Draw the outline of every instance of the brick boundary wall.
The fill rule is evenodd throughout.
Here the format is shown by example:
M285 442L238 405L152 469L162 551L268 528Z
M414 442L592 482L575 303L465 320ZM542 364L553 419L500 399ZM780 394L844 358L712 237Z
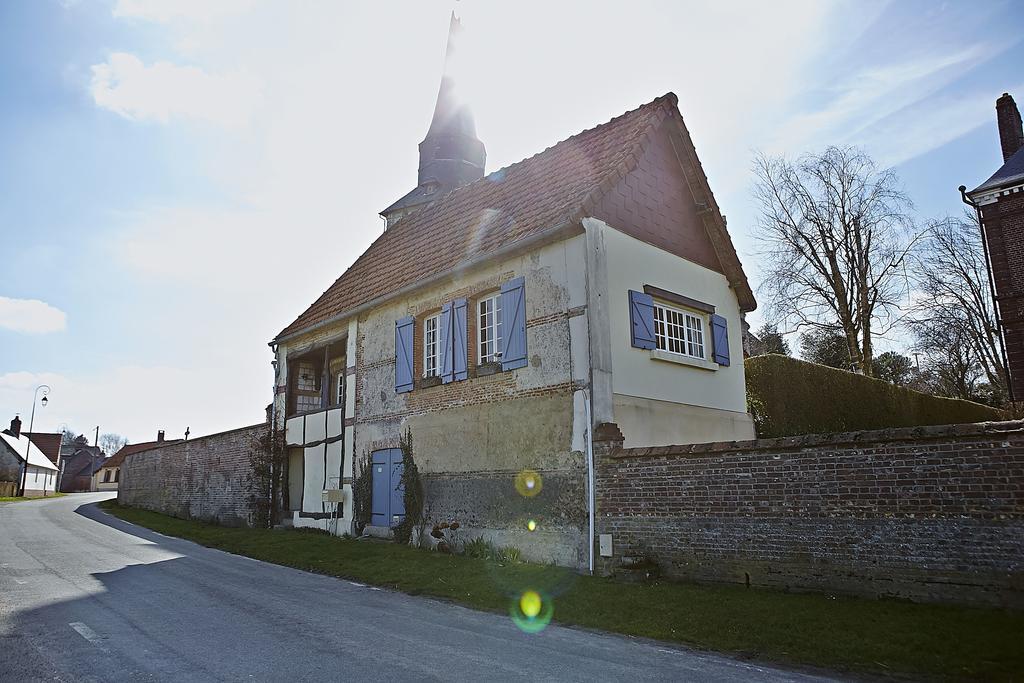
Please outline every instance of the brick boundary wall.
M622 449L622 435L614 424L601 425L595 432L597 533L613 535L613 557L597 559L602 573L620 571L630 558L651 557L666 576L682 579L929 601L1024 607L1024 420L896 429L682 446Z
M251 453L260 436L266 433L268 425L263 423L136 452L126 457L121 467L118 497L119 504L148 509L181 518L205 520L228 526L249 526L251 522L250 493L248 489Z

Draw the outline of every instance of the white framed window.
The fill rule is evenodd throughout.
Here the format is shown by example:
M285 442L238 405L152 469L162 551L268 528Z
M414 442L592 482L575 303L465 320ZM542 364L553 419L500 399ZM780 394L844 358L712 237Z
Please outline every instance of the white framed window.
M423 369L424 377L434 377L439 375L440 369L440 357L441 353L439 341L439 322L440 318L437 314L425 319L423 323L423 346L424 358Z
M704 339L705 320L701 315L691 312L671 307L655 302L654 309L655 338L657 349L702 360L706 359Z
M478 362L481 364L493 362L500 360L500 356L502 344L502 333L500 299L500 293L478 301L478 339L479 355Z
M345 370L343 369L338 373L336 383L336 405L341 405L343 402L345 391Z

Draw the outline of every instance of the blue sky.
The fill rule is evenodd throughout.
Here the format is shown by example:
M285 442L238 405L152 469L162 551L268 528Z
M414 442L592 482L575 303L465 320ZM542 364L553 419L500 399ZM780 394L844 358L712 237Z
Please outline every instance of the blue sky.
M465 25L462 85L488 152L488 170L499 168L671 90L679 96L680 106L751 280L758 282L750 167L755 150L794 156L832 144L858 144L899 174L921 221L961 211L956 186L984 181L1001 163L993 102L1005 90L1024 98L1022 2L948 2L625 3L327 2L290 3L249 0L39 0L0 4L0 227L5 258L0 273L0 418L30 411L32 388L41 381L51 385L50 405L37 413L37 428L115 431L142 442L161 430L201 434L259 421L272 392L268 341L335 279L384 228L376 213L415 184L417 144L425 134L440 74L449 12L456 3Z

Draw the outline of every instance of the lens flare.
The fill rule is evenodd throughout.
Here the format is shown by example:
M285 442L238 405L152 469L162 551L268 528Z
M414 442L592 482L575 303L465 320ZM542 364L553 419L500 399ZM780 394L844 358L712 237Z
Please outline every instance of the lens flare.
M516 489L519 494L525 497L533 497L540 493L542 486L542 479L539 473L533 470L526 469L519 472L516 476L514 484Z
M535 590L530 589L523 592L518 599L513 601L510 611L511 618L518 628L527 633L537 633L544 629L550 622L553 614L553 603L551 599L543 596Z
M536 591L528 590L520 598L520 610L528 619L535 619L541 611L542 599Z
M536 521L531 519L527 523L527 527L528 531L532 532L536 530L537 526L537 522Z

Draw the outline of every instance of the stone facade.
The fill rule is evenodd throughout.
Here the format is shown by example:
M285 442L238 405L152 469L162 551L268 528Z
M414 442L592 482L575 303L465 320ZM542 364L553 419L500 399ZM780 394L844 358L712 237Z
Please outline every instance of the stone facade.
M259 424L207 436L159 446L127 456L122 465L117 499L120 504L147 509L185 519L199 519L229 526L248 526L251 521L251 495L248 487L251 455L259 440L266 432L268 424Z
M681 579L949 602L1024 606L1024 421L886 430L671 447L622 449L619 431L606 424L595 442L597 462L597 534L612 534L613 556L601 558L601 570L611 572L629 563L622 558L651 557L665 575Z

